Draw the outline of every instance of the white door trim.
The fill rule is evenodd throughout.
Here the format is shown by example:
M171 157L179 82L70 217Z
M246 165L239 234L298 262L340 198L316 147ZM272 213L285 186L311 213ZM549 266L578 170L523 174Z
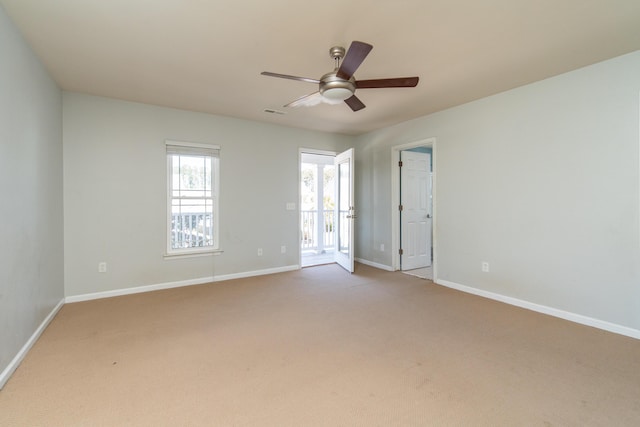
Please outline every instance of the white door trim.
M401 151L423 146L428 146L432 148L433 176L433 186L432 190L433 204L432 224L433 230L433 237L432 241L433 251L433 281L435 282L437 278L437 191L437 168L436 137L429 138L391 147L391 201L391 228L392 232L391 237L392 263L391 267L395 271L400 269L400 258L399 254L400 242L400 217L398 207L400 203L400 171L398 165Z

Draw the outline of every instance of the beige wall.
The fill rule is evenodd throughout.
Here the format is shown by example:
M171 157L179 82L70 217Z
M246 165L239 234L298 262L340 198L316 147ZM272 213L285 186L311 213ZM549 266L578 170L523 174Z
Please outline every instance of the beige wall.
M640 330L639 130L640 52L631 54L359 137L357 141L358 257L391 266L391 253L378 251L380 242L391 248L391 146L436 137L436 209L437 269L440 280L477 289ZM491 273L481 273L482 261L490 262Z

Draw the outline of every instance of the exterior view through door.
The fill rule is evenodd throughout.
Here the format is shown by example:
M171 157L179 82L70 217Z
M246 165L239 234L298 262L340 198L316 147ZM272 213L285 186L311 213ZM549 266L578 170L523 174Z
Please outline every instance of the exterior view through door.
M300 217L301 235L300 246L302 267L325 264L334 262L334 257L336 237L335 218L335 194L336 186L334 160L336 155L328 154L314 154L301 152L300 169Z
M337 262L347 270L353 273L354 258L353 247L354 231L353 222L355 215L353 200L353 150L351 149L337 156L331 153L321 152L301 152L300 161L300 254L302 267Z

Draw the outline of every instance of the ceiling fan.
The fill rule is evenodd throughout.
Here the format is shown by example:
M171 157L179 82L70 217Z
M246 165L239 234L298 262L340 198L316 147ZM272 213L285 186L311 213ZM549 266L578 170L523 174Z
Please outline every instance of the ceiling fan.
M366 107L355 95L356 89L404 87L415 87L418 83L420 77L408 77L366 80L356 80L354 74L372 49L372 45L358 41L353 41L345 55L345 47L335 46L329 50L330 55L334 60L336 65L334 70L325 74L319 79L315 79L275 73L264 71L262 75L314 83L319 85L318 91L302 97L284 106L284 107L311 106L321 103L338 104L343 101L355 112Z

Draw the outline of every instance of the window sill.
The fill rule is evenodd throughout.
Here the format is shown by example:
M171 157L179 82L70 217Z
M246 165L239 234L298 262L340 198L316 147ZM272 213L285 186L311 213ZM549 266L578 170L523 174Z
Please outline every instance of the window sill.
M177 253L165 253L163 257L166 260L180 259L187 258L203 257L208 256L216 256L221 254L225 251L221 250L210 250L206 251L195 252Z

